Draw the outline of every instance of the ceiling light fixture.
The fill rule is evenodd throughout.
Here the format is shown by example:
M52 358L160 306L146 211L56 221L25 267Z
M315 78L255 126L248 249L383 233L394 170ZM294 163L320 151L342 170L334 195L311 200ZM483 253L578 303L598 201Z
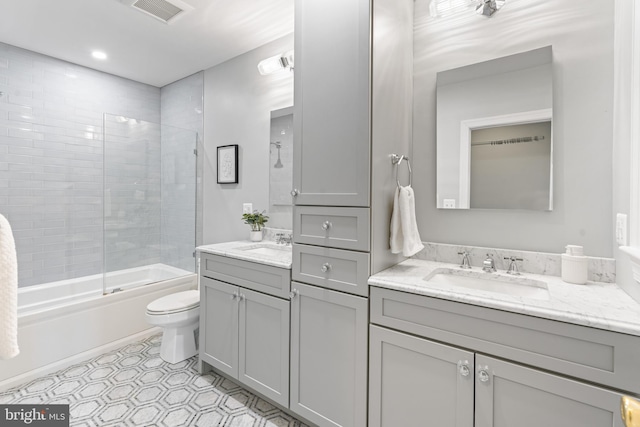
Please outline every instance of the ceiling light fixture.
M92 57L99 60L105 60L107 59L107 55L105 52L99 51L93 51L92 53Z
M286 69L291 71L294 67L294 54L293 50L271 57L261 61L258 65L258 69L261 75L268 75L281 70Z
M476 13L485 16L490 17L496 12L502 8L506 2L506 0L479 0L476 9Z

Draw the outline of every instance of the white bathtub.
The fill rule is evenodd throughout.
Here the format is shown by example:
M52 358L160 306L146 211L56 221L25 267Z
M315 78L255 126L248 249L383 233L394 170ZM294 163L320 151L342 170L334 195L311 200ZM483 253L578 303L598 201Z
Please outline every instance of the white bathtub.
M160 330L147 324L145 317L146 306L155 299L168 294L198 287L196 274L161 264L155 265L109 273L107 293L121 287L122 291L103 295L102 284L102 275L98 275L34 286L19 290L18 339L21 352L16 358L0 362L0 390L4 390L66 367L143 338ZM175 278L177 274L186 274L181 277Z
M18 316L23 315L96 298L103 295L103 274L96 275L42 284L18 289ZM163 264L155 264L112 272L106 274L106 295L118 290L131 290L140 286L151 284L179 277L190 276L191 272Z

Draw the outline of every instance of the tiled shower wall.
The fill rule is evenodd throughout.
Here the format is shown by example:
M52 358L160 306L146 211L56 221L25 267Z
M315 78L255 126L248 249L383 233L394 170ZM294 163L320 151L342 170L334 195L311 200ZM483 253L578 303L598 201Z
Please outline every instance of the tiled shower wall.
M13 228L17 245L20 287L101 273L103 264L103 230L102 129L103 113L107 112L156 123L160 123L160 89L89 69L35 53L0 43L0 168L0 212L7 217Z
M200 72L161 88L161 112L163 157L162 216L162 263L187 270L193 271L195 263L193 256L194 244L200 245L202 233L202 206L202 165L204 154L202 142L203 130L203 108L204 72ZM195 202L198 214L194 216L192 207ZM195 167L199 173L195 180L193 172ZM199 156L193 154L193 149L197 149ZM186 133L183 129L191 130L193 134ZM190 149L185 149L185 145L190 145Z

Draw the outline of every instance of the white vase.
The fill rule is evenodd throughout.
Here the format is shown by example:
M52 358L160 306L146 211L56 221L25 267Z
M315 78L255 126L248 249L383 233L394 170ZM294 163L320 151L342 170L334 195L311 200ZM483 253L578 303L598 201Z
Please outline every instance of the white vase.
M263 235L262 231L253 231L253 229L250 233L250 241L258 242L262 241Z

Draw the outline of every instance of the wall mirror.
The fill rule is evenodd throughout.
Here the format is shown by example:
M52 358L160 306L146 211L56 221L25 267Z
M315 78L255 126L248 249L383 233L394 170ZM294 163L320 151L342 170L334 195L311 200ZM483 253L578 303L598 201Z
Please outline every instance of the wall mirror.
M552 46L542 48L441 72L437 76L437 209L517 209L551 211L553 207L552 56Z
M269 223L269 227L292 230L292 201L290 193L292 186L293 146L293 107L271 111L271 118L269 148Z

